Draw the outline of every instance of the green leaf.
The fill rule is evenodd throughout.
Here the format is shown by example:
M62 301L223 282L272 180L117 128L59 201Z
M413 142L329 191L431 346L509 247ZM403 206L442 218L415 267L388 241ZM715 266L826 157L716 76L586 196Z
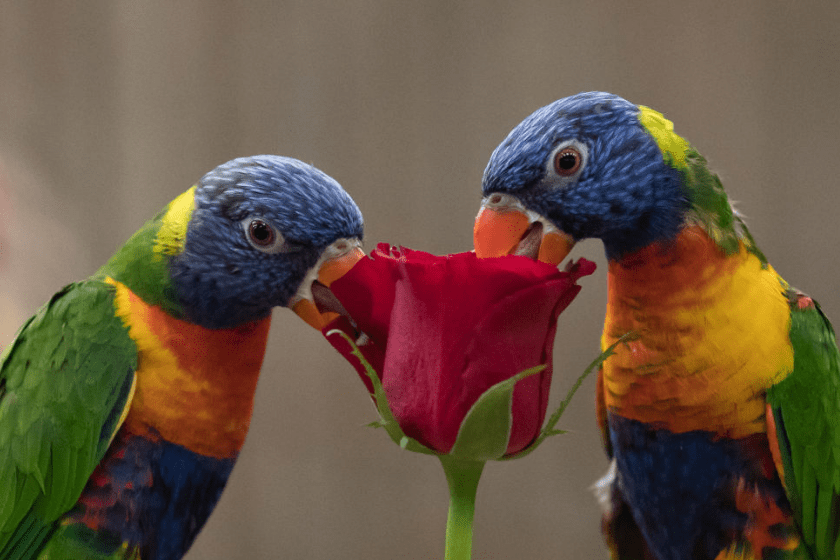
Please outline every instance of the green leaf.
M559 407L549 419L534 442L528 447L516 454L505 457L512 421L512 396L516 383L524 378L538 373L546 368L544 364L527 369L493 386L483 393L470 409L461 424L455 443L450 451L449 456L472 461L503 460L523 457L531 452L548 437L567 432L554 428L576 392L586 377L612 355L618 345L639 338L635 333L626 333L596 358L578 378ZM405 434L390 409L385 392L378 375L350 336L338 329L327 331L326 336L337 334L343 337L352 348L351 352L361 363L374 389L374 397L380 420L369 423L367 427L384 428L395 443L408 451L440 456L445 455L427 447Z
M456 440L448 455L455 457L476 461L485 461L502 457L506 451L509 440L512 421L512 396L516 383L520 380L543 371L547 366L543 364L528 369L494 385L482 394L469 410L461 424Z
M371 382L374 389L374 397L377 410L380 416L380 421L375 421L368 425L372 427L381 427L385 429L393 441L402 448L410 451L433 455L441 454L423 445L416 440L407 436L400 427L391 410L383 387L379 378L372 366L366 359L352 338L339 329L332 329L326 333L326 337L337 334L343 337L352 348L351 354L358 358Z
M499 459L500 460L518 459L529 454L537 448L544 440L551 436L567 433L566 431L555 429L556 424L557 424L577 391L591 372L600 367L609 357L613 355L616 347L620 344L629 342L638 338L637 334L633 332L628 332L622 336L595 359L584 371L577 379L558 408L551 416L544 426L541 432L532 444L518 453Z

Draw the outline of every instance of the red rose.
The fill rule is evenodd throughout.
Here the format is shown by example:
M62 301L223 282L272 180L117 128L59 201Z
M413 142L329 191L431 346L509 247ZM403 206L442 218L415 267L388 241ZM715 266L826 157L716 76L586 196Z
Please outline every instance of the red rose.
M546 366L541 372L518 381L512 394L512 419L505 456L516 453L529 446L539 434L546 413L552 369L552 351L558 316L581 290L575 280L594 271L594 263L581 259L566 271L521 255L481 259L470 253L436 256L423 252L380 244L370 257L361 259L350 271L329 286L356 325L355 330L344 316L322 329L330 342L356 367L371 393L373 387L358 359L350 355L350 344L333 329L339 329L354 339L379 376L393 414L405 434L439 453L448 453L455 442L463 420L480 396L493 386L525 370L542 364Z

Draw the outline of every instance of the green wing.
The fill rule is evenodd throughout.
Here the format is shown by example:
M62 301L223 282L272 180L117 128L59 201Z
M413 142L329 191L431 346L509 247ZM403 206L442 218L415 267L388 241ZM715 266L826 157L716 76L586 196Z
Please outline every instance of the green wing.
M789 376L768 390L767 399L775 421L775 438L778 442L788 497L801 530L804 543L817 559L833 559L840 558L840 467L840 364L835 335L830 323L813 300L795 292L791 297L791 323L790 338L794 352L794 370Z
M104 282L92 280L69 285L58 293L22 327L13 343L0 355L0 488L0 558L28 558L51 529L54 521L74 505L94 468L104 455L127 407L137 365L136 348L121 320L114 315L114 288Z

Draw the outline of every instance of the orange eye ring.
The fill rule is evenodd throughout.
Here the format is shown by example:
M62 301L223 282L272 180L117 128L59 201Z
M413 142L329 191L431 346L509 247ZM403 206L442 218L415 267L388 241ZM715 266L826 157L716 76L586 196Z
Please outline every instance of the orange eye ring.
M561 176L570 176L574 174L580 169L582 161L582 156L580 152L573 147L565 147L557 152L554 157L554 169L557 174Z

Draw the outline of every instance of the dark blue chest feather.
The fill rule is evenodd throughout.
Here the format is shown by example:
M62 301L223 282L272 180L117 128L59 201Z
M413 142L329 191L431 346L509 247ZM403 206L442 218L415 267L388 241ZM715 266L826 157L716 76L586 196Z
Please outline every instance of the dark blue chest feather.
M235 459L217 459L197 454L179 445L121 434L121 439L108 455L92 477L80 500L80 508L71 513L71 519L93 525L102 542L113 542L115 546L127 543L131 547L139 544L143 560L163 560L179 558L185 553L206 521L218 501L233 467Z
M737 489L739 485L757 488L764 495L786 504L779 477L767 478L760 459L753 450L758 447L752 439L736 440L722 439L711 433L698 431L677 434L612 414L609 419L610 435L619 474L618 484L646 541L659 560L712 560L724 549L734 543L742 542L744 530L750 519L748 514L740 511L736 504Z

